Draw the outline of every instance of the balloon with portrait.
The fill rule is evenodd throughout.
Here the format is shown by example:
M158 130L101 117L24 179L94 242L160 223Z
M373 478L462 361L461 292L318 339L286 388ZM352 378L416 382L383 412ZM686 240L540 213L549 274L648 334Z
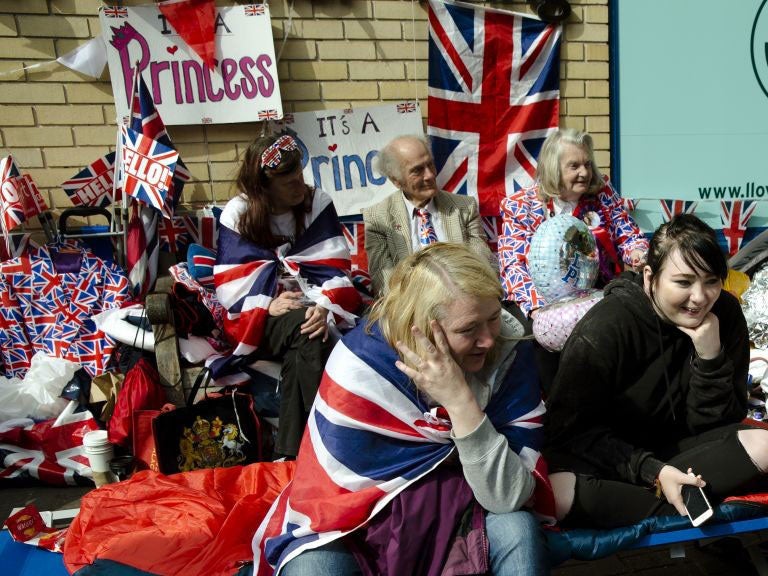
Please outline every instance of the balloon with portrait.
M528 257L528 266L531 277L538 291L550 302L593 287L599 271L599 259L594 238L586 224L572 215L563 213L548 219L539 226L531 241Z

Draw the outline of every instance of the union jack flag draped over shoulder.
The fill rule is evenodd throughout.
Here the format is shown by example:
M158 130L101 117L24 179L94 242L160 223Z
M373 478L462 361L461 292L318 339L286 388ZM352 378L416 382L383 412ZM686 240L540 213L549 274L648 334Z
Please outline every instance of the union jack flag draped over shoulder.
M534 184L537 155L546 136L557 128L559 120L559 52L561 28L523 15L451 1L429 0L429 70L428 131L437 168L439 186L449 192L477 196L481 215L498 217L500 203L505 194Z
M364 322L337 343L330 356L307 425L298 455L296 472L292 482L277 499L253 537L255 575L266 575L303 551L335 540L365 524L379 512L400 492L432 471L454 451L450 423L433 417L423 395L418 394L410 379L396 368L397 353L387 344L377 324L367 331ZM538 453L544 437L541 421L544 411L539 389L531 344L510 341L504 345L497 361L509 368L492 383L493 392L485 411L494 428L506 437L509 447L517 453L536 480L535 500L538 512L552 518L554 502L544 462ZM488 373L504 372L494 365Z
M298 237L293 245L286 243L276 249L267 249L244 238L237 232L240 215L245 208L245 201L242 196L230 201L221 216L216 264L214 268L214 279L218 300L227 311L224 321L224 331L235 347L232 356L212 357L208 362L215 380L222 385L241 381L246 378L233 367L241 364L239 357L246 356L255 351L261 342L272 299L282 291L280 281L289 275L308 299L332 312L339 327L354 327L356 317L353 313L361 304L360 296L348 276L350 268L350 253L330 196L319 190L315 190L312 209L304 232ZM228 375L233 376L228 380L221 379Z

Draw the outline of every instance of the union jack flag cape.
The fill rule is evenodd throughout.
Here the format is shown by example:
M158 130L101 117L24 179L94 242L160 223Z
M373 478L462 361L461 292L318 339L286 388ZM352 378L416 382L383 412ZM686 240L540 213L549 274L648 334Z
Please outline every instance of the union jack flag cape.
M231 371L231 363L239 364L237 357L248 355L256 350L261 342L270 303L279 292L278 278L282 274L289 274L294 278L306 296L315 303L333 312L337 323L341 328L354 326L356 316L351 312L360 306L360 296L349 279L350 253L330 197L319 189L314 192L313 204L304 232L293 245L285 244L274 250L261 247L242 237L237 231L240 215L245 208L245 198L241 196L229 201L221 217L216 264L214 268L214 279L218 300L227 311L224 321L224 330L229 340L235 344L232 357L217 357L209 362L213 375L217 380Z
M423 395L419 395L408 377L395 367L397 354L384 339L377 324L368 331L362 322L337 344L330 356L307 424L298 456L294 479L274 503L253 538L255 575L266 575L306 549L317 547L339 538L361 526L379 512L401 491L433 470L454 451L449 426L433 426L427 421L430 409ZM508 341L497 362L508 369L491 382L493 392L485 411L493 426L507 438L508 443L535 477L537 510L550 517L554 515L552 494L544 461L539 452L543 439L541 420L544 412L531 343Z
M537 155L546 136L557 128L559 121L559 52L561 28L523 15L451 1L429 0L429 68L428 129L438 174L438 185L447 192L474 195L478 200L480 215L498 217L500 203L505 194L534 184Z

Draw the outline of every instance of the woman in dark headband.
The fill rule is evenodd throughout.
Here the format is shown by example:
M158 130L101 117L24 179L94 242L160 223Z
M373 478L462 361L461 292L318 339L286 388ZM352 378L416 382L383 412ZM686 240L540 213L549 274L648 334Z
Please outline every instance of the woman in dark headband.
M233 353L216 359L210 364L217 383L237 383L249 380L251 363L264 359L281 359L279 423L275 451L278 456L295 457L309 410L315 397L324 366L332 345L328 338L330 325L354 326L360 298L347 275L350 267L350 254L331 198L325 193L306 184L303 179L301 150L291 135L272 135L256 139L247 149L236 180L239 194L228 202L222 213L217 258L214 274L218 298L226 310L225 333L233 345Z

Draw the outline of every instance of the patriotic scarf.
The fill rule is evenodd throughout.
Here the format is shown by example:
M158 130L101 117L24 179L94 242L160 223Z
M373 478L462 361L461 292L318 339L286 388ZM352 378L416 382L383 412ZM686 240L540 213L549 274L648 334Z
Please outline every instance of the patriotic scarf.
M423 395L419 395L410 380L394 366L398 356L384 339L376 324L368 334L363 322L337 344L330 357L304 433L294 479L274 503L253 538L255 575L266 575L307 549L324 545L353 531L364 524L380 511L401 491L433 470L454 451L449 427L435 424ZM539 453L543 440L541 424L544 406L541 400L531 343L503 339L497 364L485 371L494 391L484 411L496 429L505 435L511 448L519 455L536 480L536 510L553 519L554 501L544 462Z
M236 345L230 357L214 357L209 362L213 375L221 384L220 377L240 370L244 358L256 350L262 339L271 300L279 294L279 275L287 273L293 277L308 299L333 313L337 325L343 328L354 327L356 316L351 312L360 306L361 299L349 278L350 254L338 217L330 197L320 190L315 190L312 209L307 219L305 231L293 245L285 244L275 249L268 249L257 245L241 236L236 230L240 215L246 206L242 198L233 199L240 205L232 211L226 209L222 215L218 243L217 260L213 270L218 300L226 310L223 326L228 339Z

